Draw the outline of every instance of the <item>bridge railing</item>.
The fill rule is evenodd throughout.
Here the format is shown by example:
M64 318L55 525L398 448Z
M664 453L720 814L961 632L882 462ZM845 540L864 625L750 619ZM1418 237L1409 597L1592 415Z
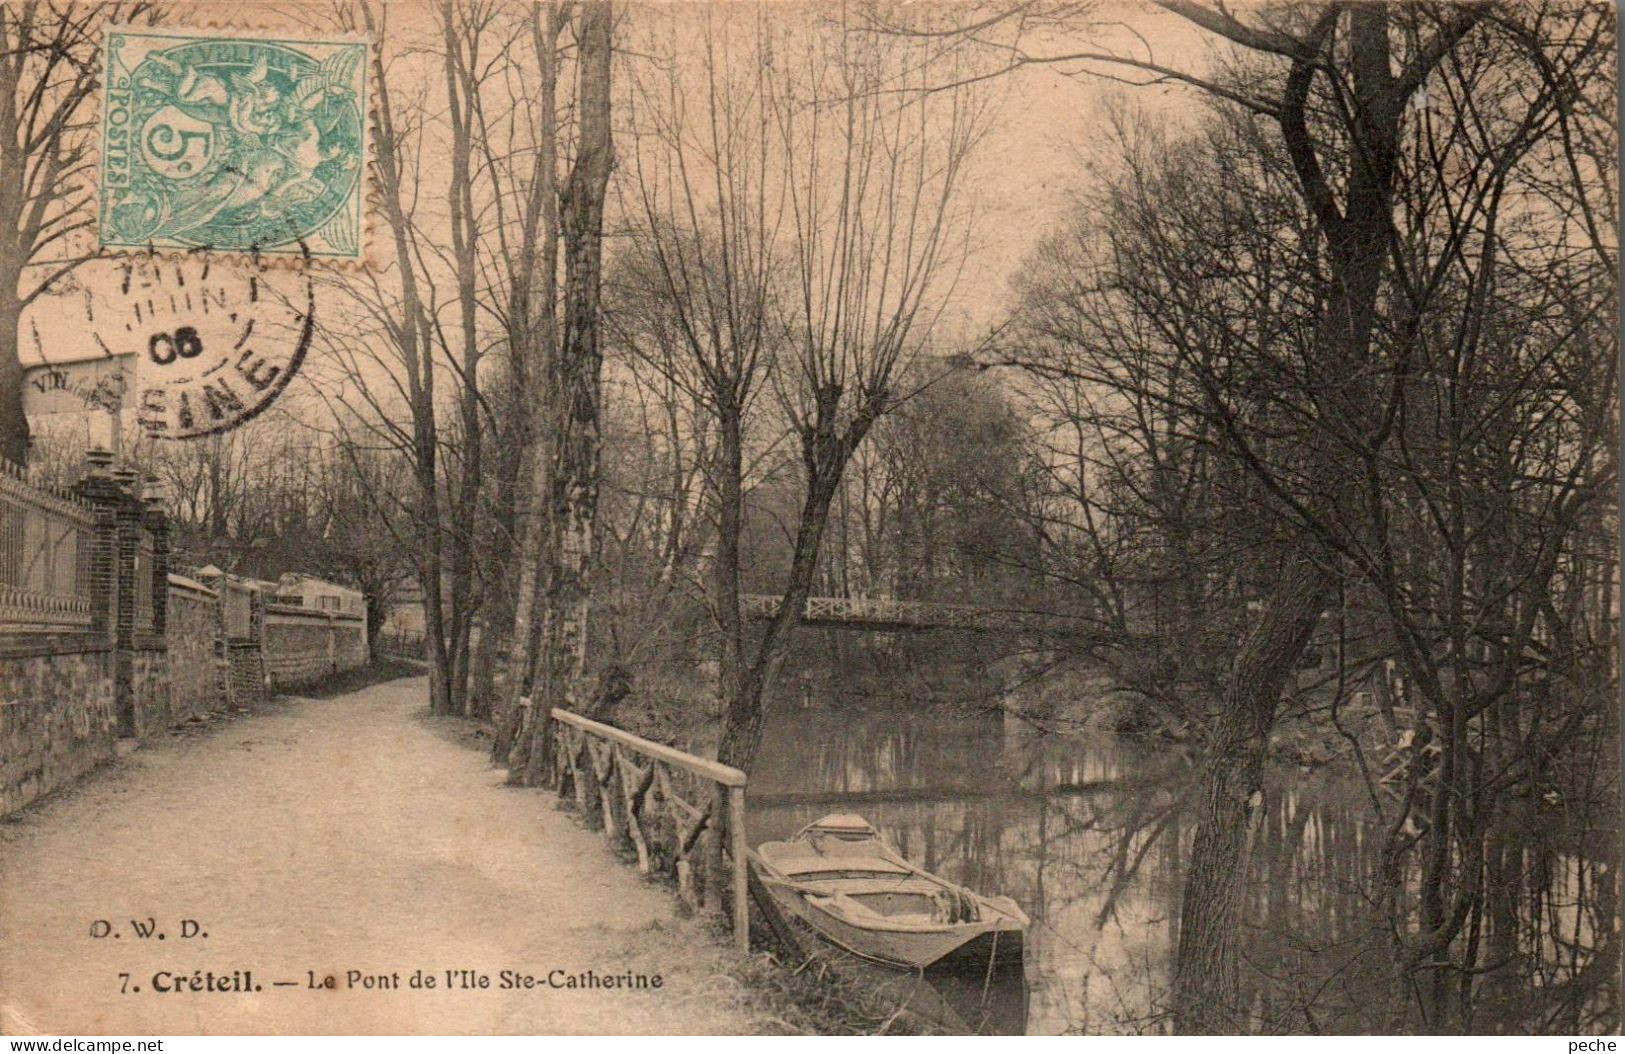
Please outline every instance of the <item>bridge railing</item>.
M830 597L815 596L807 598L802 617L807 621L836 621L867 622L906 625L979 626L998 620L1001 614L970 606L932 602L868 597ZM777 614L783 599L775 595L746 595L740 598L742 611L749 617L771 617Z
M693 909L729 911L737 948L748 953L748 852L745 829L745 772L651 741L569 711L555 708L555 782L559 795L572 795L584 820L601 828L617 849L634 851L639 872L659 874L674 881L680 898Z
M992 608L958 604L861 596L849 597L808 597L803 610L803 623L832 625L846 623L861 626L939 628L1073 635L1085 634L1091 629L1091 620L1061 613ZM741 597L741 611L748 618L766 619L776 616L783 600L777 595L752 594Z

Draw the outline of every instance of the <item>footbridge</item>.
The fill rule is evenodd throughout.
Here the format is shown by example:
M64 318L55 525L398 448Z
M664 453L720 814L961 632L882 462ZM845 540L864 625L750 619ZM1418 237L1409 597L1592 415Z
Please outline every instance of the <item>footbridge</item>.
M899 631L921 629L953 629L992 633L1020 633L1089 638L1100 636L1098 623L1086 617L1014 608L999 608L861 596L847 597L814 596L805 601L801 624L882 631ZM750 619L766 620L776 616L784 599L780 596L754 594L741 597L741 610Z

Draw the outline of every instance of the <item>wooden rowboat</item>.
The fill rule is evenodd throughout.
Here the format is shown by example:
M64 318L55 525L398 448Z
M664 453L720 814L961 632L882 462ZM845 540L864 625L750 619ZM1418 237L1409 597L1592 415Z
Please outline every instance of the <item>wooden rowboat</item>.
M1028 918L1009 897L985 897L914 866L884 843L873 826L857 815L829 815L805 827L789 841L763 843L751 857L760 884L781 912L811 929L821 939L863 959L891 967L913 969L974 963L979 965L1020 963Z

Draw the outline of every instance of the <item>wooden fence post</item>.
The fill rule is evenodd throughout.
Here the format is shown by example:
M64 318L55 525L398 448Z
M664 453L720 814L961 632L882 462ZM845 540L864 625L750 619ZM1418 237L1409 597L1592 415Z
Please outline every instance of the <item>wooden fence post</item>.
M749 955L748 876L748 851L745 827L745 787L731 785L728 789L729 819L728 829L733 859L733 922L736 948L744 955Z
M704 888L711 905L711 910L720 915L729 913L729 904L724 862L724 836L727 825L727 794L723 784L712 784L712 797L703 852L705 867Z

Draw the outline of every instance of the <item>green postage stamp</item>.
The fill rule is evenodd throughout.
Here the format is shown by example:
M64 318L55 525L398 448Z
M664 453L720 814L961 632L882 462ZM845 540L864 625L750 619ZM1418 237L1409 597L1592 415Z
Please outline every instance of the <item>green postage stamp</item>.
M370 45L355 39L275 39L234 31L117 27L106 30L101 103L98 243L103 248L133 250L205 250L285 257L364 262Z

